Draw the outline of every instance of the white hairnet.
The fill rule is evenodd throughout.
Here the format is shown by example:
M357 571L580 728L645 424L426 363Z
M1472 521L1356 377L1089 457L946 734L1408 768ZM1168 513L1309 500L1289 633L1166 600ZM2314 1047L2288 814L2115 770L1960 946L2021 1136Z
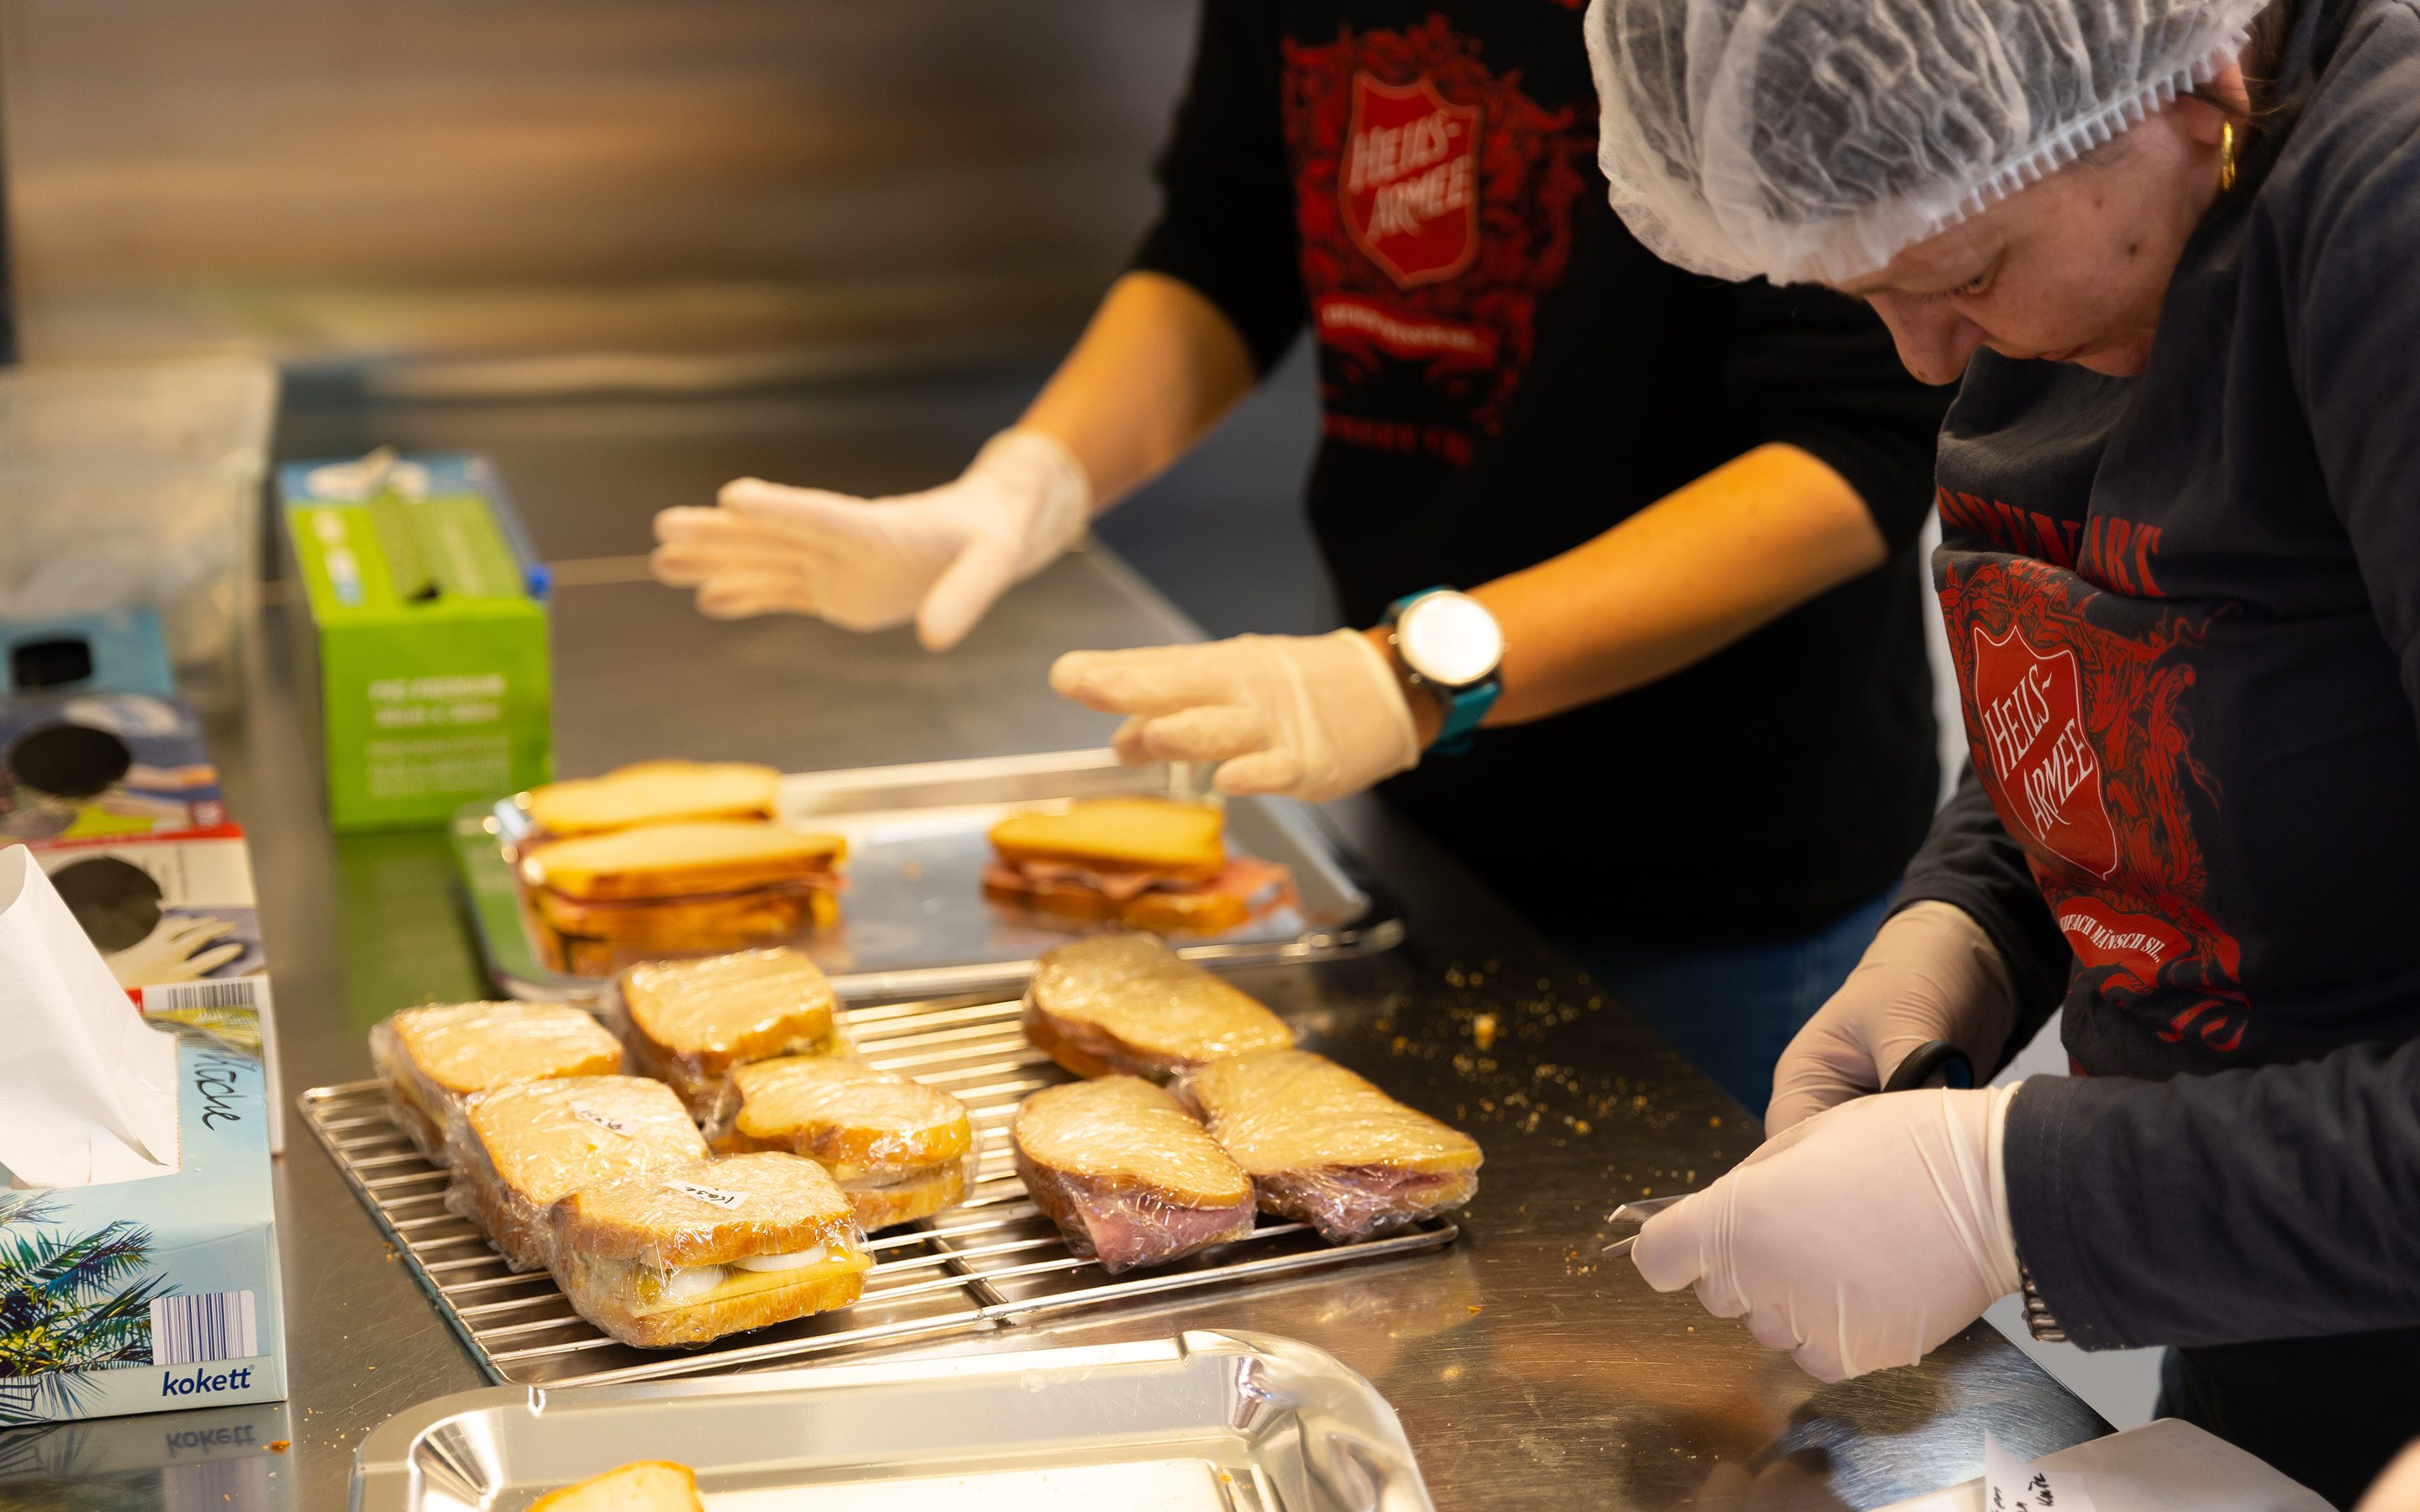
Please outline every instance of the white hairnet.
M2268 0L1591 0L1585 25L1602 108L1600 158L1615 208L1651 251L1683 268L1733 279L1763 274L1778 282L1844 282L1883 268L1897 253L2065 164L2204 82L2236 51Z

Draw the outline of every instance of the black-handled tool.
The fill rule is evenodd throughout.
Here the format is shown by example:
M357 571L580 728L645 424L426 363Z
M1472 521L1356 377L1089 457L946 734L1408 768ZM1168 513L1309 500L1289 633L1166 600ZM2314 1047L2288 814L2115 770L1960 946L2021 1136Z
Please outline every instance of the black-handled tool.
M1969 1088L1975 1085L1974 1067L1966 1054L1947 1041L1926 1041L1900 1062L1880 1090L1885 1093L1921 1089L1938 1074L1951 1088ZM1693 1193L1634 1200L1617 1209L1607 1221L1641 1223ZM1603 1253L1609 1256L1626 1255L1637 1241L1636 1233L1605 1245Z

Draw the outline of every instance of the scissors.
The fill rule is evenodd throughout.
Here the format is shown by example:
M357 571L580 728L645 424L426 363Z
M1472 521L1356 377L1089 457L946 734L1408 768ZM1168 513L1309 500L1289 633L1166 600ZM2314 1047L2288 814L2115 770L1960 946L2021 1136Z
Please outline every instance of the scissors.
M1972 1088L1976 1082L1971 1058L1950 1042L1936 1040L1924 1042L1900 1063L1880 1090L1885 1093L1920 1089L1937 1075L1952 1088ZM1609 1214L1609 1223L1642 1225L1649 1219L1695 1193L1683 1193L1627 1201ZM1603 1247L1604 1255L1619 1257L1629 1254L1638 1236L1634 1232Z

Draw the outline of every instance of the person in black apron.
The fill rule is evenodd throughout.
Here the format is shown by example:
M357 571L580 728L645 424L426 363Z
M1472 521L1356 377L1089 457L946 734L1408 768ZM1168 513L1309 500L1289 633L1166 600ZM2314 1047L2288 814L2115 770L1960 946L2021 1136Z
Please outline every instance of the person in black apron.
M715 615L804 611L858 630L914 622L928 647L952 645L1007 587L1049 563L1105 508L1186 452L1308 332L1318 357L1323 424L1307 504L1342 611L1360 638L1261 638L1117 661L1109 681L1207 679L1236 710L1128 732L1135 754L1226 760L1221 787L1325 798L1381 781L1386 797L1594 967L1616 995L1750 1105L1761 1108L1775 1055L1854 962L1928 823L1939 788L1916 558L1942 399L1905 376L1872 315L1828 292L1705 281L1658 262L1610 211L1595 164L1596 112L1576 0L1361 4L1206 0L1188 85L1159 167L1161 212L1082 340L1016 426L991 441L962 478L927 493L876 501L739 480L712 507L661 515L657 570ZM1413 610L1419 636L1384 633L1393 605L1438 588L1474 591ZM1061 681L1106 708L1125 704L1075 663Z
M1869 301L1918 376L1962 383L1945 427L1937 477L1944 544L1933 561L1974 759L1863 966L1783 1057L1770 1142L1737 1171L1646 1224L1633 1254L1653 1286L1683 1287L1826 1378L1909 1362L2017 1290L2037 1331L2090 1348L2169 1345L2161 1411L2199 1423L2348 1505L2420 1420L2420 14L2405 0L1807 0L1744 12L1721 0L1601 0L1591 15L1615 204L1660 253L1707 273L1819 280ZM1990 1065L2057 1009L2075 1074L2000 1088L1867 1095L1916 1041L1951 1041Z

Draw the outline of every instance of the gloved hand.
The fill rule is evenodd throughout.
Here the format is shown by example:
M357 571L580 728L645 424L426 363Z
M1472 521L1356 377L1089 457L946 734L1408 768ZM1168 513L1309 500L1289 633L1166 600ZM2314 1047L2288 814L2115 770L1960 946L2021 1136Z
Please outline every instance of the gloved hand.
M1709 1312L1745 1319L1754 1337L1769 1348L1790 1350L1800 1365L1821 1381L1835 1381L1882 1367L1914 1364L2021 1285L2001 1160L2007 1110L2018 1088L1927 1090L1858 1098L1770 1140L1713 1185L1648 1220L1631 1256L1648 1284L1665 1292L1691 1285Z
M1908 1055L1928 1041L1944 1040L1962 1049L1980 1075L1995 1063L2013 1027L2017 1010L2011 978L1996 949L1968 915L1948 903L1929 901L1914 904L1887 919L1848 979L1792 1039L1775 1066L1774 1092L1764 1118L1767 1133L1775 1136L1828 1108L1879 1089Z
M1081 537L1093 509L1092 486L1078 460L1057 440L1034 431L1010 429L991 438L958 480L923 493L872 500L741 478L722 486L716 508L671 507L656 516L652 571L668 585L697 588L697 607L709 617L737 618L779 611L814 614L845 629L871 632L916 620L920 641L930 651L954 646L1007 588L1037 573Z
M1275 794L1317 802L1357 792L1416 764L1420 750L1413 718L1392 666L1364 635L1341 629L1320 637L1242 636L1223 641L1125 651L1070 653L1059 658L1049 674L1054 690L1093 709L1130 716L1112 739L1117 751L1129 764L1171 760L1220 763L1212 785L1229 795Z
M240 940L213 945L232 933L234 926L225 919L165 917L148 936L105 960L120 986L131 987L194 981L241 955L246 948Z

